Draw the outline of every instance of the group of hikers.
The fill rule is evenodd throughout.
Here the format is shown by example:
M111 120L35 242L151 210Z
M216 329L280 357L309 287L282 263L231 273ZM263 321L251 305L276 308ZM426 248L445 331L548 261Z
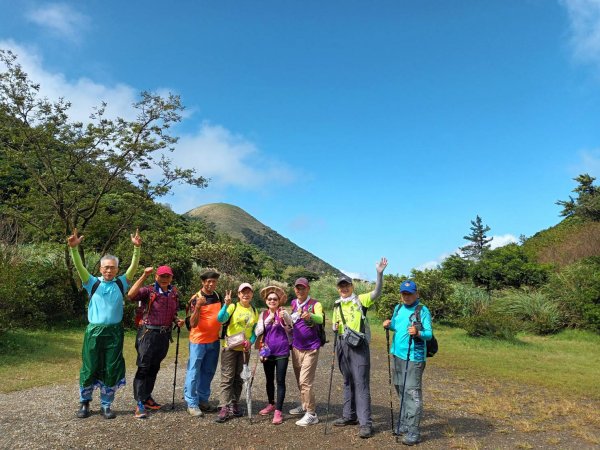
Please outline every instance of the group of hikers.
M88 322L83 341L80 377L80 405L76 417L89 418L93 389L99 388L102 414L107 420L117 417L111 408L117 389L125 385L125 364L123 354L123 301L125 297L138 305L139 321L135 345L137 354L133 391L136 403L134 417L142 419L148 417L148 411L162 408L152 395L160 364L167 354L172 331L185 325L189 330L189 354L184 390L188 413L195 417L217 412L215 422L220 423L244 415L240 406L244 374L253 345L258 352L266 378L267 404L258 414L271 417L274 425L284 422L283 405L286 393L286 374L290 357L300 396L299 404L287 412L299 418L294 424L305 427L318 423L314 384L320 348L325 342L324 330L325 318L322 303L310 296L310 282L304 277L295 280L290 312L282 307L287 301L287 293L279 286L267 286L259 292L268 307L260 313L251 303L255 291L250 283L239 284L236 303L232 301L232 291L226 291L222 299L216 290L220 274L212 269L201 273L202 287L187 303L185 320L178 317L179 293L173 282L173 270L164 264L156 269L153 284L144 285L155 269L146 267L140 278L131 284L138 268L142 241L138 230L130 237L134 247L131 264L125 274L118 276L119 258L105 254L100 261L100 277L92 276L83 265L78 248L84 238L75 231L67 239L73 263L89 296ZM332 324L335 338L333 351L343 378L343 414L332 423L339 427L358 425L358 435L365 439L373 436L370 387L370 332L367 311L381 294L387 259L382 258L376 265L376 284L373 292L356 295L351 277L343 276L337 280L338 297L333 306ZM407 279L400 286L400 300L390 319L383 322L384 329L395 332L389 354L393 356L393 383L400 400L400 415L393 432L407 446L420 442L419 426L422 414L422 377L426 362L427 342L433 337L430 312L420 301L416 284ZM218 407L210 403L211 383L221 357L220 390Z

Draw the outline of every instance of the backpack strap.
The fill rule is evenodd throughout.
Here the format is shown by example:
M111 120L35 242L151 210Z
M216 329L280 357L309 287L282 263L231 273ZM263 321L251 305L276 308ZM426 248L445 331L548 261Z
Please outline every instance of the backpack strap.
M397 315L401 305L399 304L397 304L394 309L393 312L392 316L390 320L393 321L396 316Z
M221 335L220 339L225 339L226 337L226 335L227 329L231 321L233 314L234 314L237 307L237 302L232 304L234 304L234 309L228 319L225 323L223 323L221 331Z
M101 282L98 278L92 287L91 292L89 297L91 299L97 290L100 285ZM123 297L125 296L123 283L122 282L119 278L115 278L115 282L117 285Z

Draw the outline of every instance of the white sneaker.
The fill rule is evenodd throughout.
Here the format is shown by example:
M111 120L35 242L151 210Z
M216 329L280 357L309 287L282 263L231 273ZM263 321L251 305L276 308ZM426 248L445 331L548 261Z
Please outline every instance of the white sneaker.
M317 416L316 413L312 414L307 412L303 417L303 418L295 422L297 426L307 426L317 424L319 421Z
M292 415L303 415L307 412L303 409L302 405L300 405L290 410L289 409L289 414Z
M204 415L202 411L201 411L199 407L188 407L187 410L190 415L196 417L201 417Z

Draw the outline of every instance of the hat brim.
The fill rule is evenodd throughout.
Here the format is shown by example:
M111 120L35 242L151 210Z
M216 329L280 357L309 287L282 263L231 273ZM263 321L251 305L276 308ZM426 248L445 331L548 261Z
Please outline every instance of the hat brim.
M284 302L287 301L287 295L283 289L277 286L267 286L260 291L261 298L266 301L267 298L269 294L274 293L278 296L280 303L283 299Z

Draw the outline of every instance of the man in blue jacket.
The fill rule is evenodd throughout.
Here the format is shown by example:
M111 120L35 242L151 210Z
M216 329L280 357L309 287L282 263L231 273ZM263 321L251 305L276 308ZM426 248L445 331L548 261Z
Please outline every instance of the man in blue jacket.
M415 281L407 280L401 283L400 290L402 304L397 305L391 319L383 322L384 327L394 331L394 336L390 352L393 356L394 362L394 384L402 403L402 416L397 424L396 435L404 434L403 445L416 445L420 440L420 432L419 427L423 409L422 402L422 376L426 365L427 343L433 336L431 315L427 307L421 304Z

